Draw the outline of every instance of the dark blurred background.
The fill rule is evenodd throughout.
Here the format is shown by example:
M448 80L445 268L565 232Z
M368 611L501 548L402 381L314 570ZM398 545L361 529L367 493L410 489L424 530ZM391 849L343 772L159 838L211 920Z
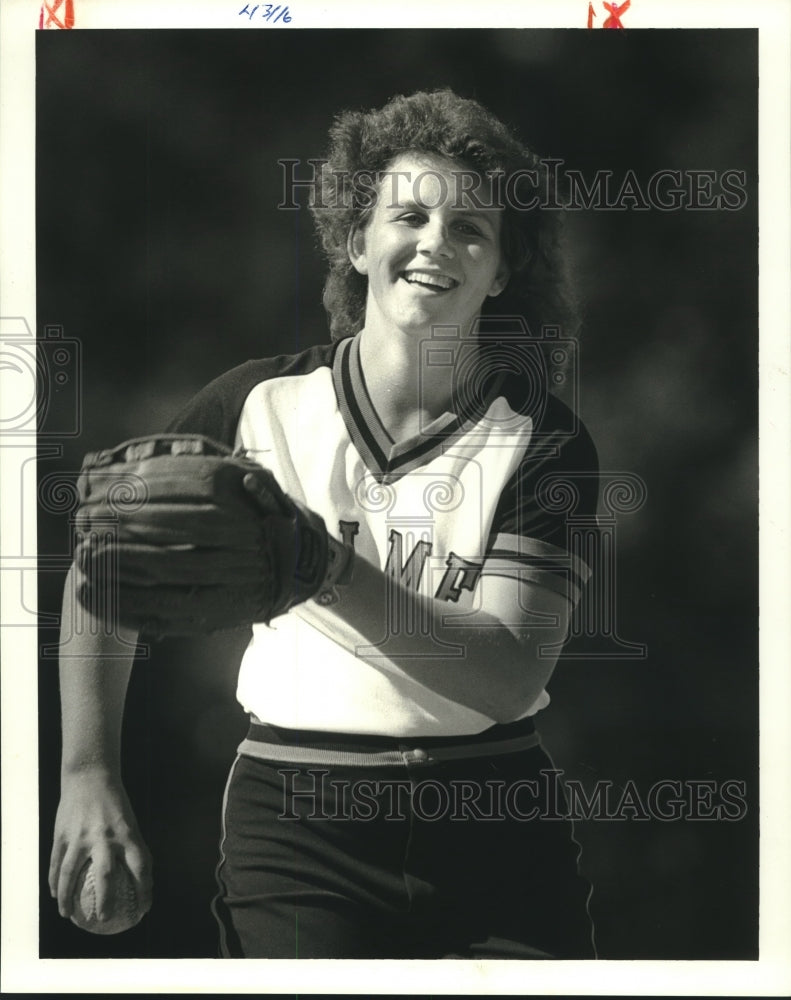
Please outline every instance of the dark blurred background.
M379 105L395 93L447 85L488 105L537 150L592 178L599 168L645 181L658 170L746 170L748 202L738 211L584 211L567 214L583 316L579 385L581 414L598 445L602 469L637 474L647 485L647 502L617 523L617 631L622 640L647 646L646 659L588 658L561 661L549 686L554 703L540 718L543 737L567 779L612 781L616 793L630 781L643 793L658 779L746 782L747 814L737 821L591 820L577 823L602 959L747 959L757 957L758 900L757 701L757 33L752 31L257 30L40 32L37 37L38 324L40 336L53 324L82 346L79 408L61 393L44 424L63 454L40 459L39 478L75 472L85 451L160 429L193 393L217 374L249 358L295 351L329 338L321 301L323 270L307 211L277 211L282 177L277 159L322 156L328 126L339 109ZM223 785L246 722L234 699L236 664L246 636L193 643L160 642L133 673L125 733L128 788L155 859L156 905L140 927L116 938L93 938L60 919L42 881L41 957L213 957L217 949L211 912ZM40 663L41 869L45 872L59 782L59 719L56 663ZM39 514L39 553L68 553L68 512L49 501ZM63 577L55 571L41 573L39 609L58 614ZM42 644L56 641L55 630L43 628ZM80 434L59 437L76 421Z

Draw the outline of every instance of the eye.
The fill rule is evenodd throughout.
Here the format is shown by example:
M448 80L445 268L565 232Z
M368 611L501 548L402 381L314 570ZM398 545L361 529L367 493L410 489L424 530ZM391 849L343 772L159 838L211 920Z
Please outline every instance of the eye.
M468 221L461 221L457 223L455 228L463 235L470 237L475 237L479 238L483 236L481 229L473 223Z
M398 216L398 221L410 226L416 226L421 225L424 221L424 216L417 212L412 211L406 212Z

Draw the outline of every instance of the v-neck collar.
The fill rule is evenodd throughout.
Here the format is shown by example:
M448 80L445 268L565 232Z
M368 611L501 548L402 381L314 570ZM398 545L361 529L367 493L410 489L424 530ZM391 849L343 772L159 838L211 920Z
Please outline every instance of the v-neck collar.
M449 441L463 434L485 414L497 394L502 379L495 379L488 388L483 399L472 401L468 411L457 413L447 411L433 421L419 433L396 443L384 426L368 394L360 359L360 333L339 343L333 362L333 382L340 410L350 437L368 469L378 480L397 478L430 461L444 450Z

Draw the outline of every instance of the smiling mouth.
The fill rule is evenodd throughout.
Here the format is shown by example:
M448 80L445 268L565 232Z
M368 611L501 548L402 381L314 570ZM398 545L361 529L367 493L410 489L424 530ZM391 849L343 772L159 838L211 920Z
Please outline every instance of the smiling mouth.
M459 282L455 279L443 274L418 271L405 271L399 276L409 284L430 290L436 292L442 292L451 290L458 286Z

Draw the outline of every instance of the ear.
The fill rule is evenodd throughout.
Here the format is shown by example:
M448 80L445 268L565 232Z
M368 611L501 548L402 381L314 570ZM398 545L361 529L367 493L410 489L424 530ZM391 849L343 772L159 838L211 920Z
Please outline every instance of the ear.
M504 290L510 277L510 270L504 260L498 271L487 294L490 297L496 297Z
M364 231L356 226L353 226L347 238L347 251L350 261L357 272L363 275L367 275L367 260L365 250L365 236Z

